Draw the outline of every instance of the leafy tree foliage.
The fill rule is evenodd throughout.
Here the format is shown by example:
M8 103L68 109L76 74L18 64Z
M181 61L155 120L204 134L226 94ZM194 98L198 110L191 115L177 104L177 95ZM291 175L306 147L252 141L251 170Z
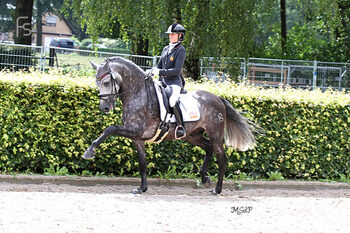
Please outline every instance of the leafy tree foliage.
M119 22L121 26L121 34L125 40L129 40L134 47L134 53L142 53L146 50L151 50L155 54L159 54L162 47L168 42L164 32L171 23L178 22L183 24L187 30L187 34L184 42L188 54L185 66L187 72L189 76L195 79L199 79L199 57L204 55L207 56L247 56L249 48L252 44L253 11L256 0L204 0L192 1L182 0L178 1L166 0L146 0L140 1L136 0L122 1L80 0L66 0L66 4L73 7L75 15L79 17L82 25L87 27L87 32L96 40L100 33L108 33L112 30L112 26Z
M12 18L14 14L15 4L16 4L16 0L1 0L0 3L0 32L8 32L15 29L15 25L13 23Z
M280 28L281 22L276 17L279 6L277 0L266 0L258 3L255 16L263 18L261 21L257 20L258 23L257 28L258 36L254 39L257 43L253 52L253 56L277 58L299 59L314 60L312 59L331 61L340 61L344 62L349 61L350 54L349 49L349 35L350 29L349 25L350 11L350 2L342 0L292 0L286 1L286 13L287 35L285 53L282 49Z
M185 64L185 70L188 76L195 79L199 79L199 58L203 56L222 57L244 57L251 56L276 58L337 61L349 61L350 53L349 35L350 3L346 0L291 0L285 1L285 18L281 16L281 0L202 0L192 1L182 0L178 1L166 0L133 0L113 1L91 0L65 0L67 5L72 6L74 13L80 20L81 25L85 28L95 41L101 33L108 35L112 35L116 26L120 27L120 36L132 45L133 53L140 54L159 54L163 46L167 44L168 40L164 32L170 24L177 22L183 24L187 30L184 42L187 52L187 58ZM282 28L284 31L282 40ZM285 23L280 21L285 19Z

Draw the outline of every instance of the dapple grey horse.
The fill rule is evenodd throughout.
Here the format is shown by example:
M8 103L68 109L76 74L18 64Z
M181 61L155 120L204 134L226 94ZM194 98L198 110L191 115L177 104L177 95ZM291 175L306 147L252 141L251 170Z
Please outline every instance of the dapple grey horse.
M93 159L95 156L95 150L108 136L113 135L122 136L132 140L138 153L139 166L141 177L141 184L139 188L133 190L133 193L139 194L147 190L145 142L155 135L160 124L159 105L155 98L154 85L152 78L147 79L147 75L144 71L131 61L118 57L113 57L98 65L92 62L92 66L96 69L96 83L99 91L100 103L100 111L107 112L114 110L115 106L115 100L119 97L122 103L122 117L123 125L113 125L106 128L102 135L93 142L83 155L84 159ZM255 147L255 139L253 133L255 125L233 108L231 104L226 100L206 91L200 90L187 93L192 95L198 101L201 117L198 121L192 122L185 122L185 126L187 135L183 140L200 147L206 151L206 155L200 171L202 182L207 188L211 182L207 172L208 165L211 160L214 152L216 154L219 167L219 172L217 184L211 194L220 194L222 190L222 185L228 159L225 154L223 143L225 138L226 145L242 151ZM175 140L174 132L176 124L171 123L169 133L163 140ZM150 102L157 102L156 104Z

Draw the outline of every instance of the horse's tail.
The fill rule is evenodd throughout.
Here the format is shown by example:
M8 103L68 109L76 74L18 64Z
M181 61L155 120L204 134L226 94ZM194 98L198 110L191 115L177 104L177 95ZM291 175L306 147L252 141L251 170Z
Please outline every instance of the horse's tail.
M257 127L255 124L242 115L236 110L233 107L226 99L220 97L226 108L226 115L225 136L224 134L225 140L225 144L241 151L246 151L246 150L254 148L256 144L255 138L252 132L256 131Z

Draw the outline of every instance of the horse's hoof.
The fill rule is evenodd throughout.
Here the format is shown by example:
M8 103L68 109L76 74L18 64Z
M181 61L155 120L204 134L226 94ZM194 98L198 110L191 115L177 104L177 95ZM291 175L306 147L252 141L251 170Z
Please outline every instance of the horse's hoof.
M95 158L96 153L93 151L89 149L87 149L83 155L82 157L87 160L91 160Z
M222 190L219 188L220 189L216 188L212 190L211 193L213 195L219 195L220 194Z
M209 188L211 183L211 181L210 177L207 176L205 182L204 180L203 185L207 188Z
M140 188L136 188L138 189L133 189L131 193L136 195L137 194L143 194L141 193L146 191L144 191Z
M135 194L140 194L143 192L139 189L133 189L131 193L137 195Z
M214 188L212 191L210 191L211 194L217 196L215 195L219 195L218 194Z

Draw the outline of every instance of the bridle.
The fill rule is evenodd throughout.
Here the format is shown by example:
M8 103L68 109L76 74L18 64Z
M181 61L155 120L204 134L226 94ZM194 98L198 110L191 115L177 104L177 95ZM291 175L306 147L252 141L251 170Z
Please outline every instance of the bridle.
M118 85L120 88L120 86L114 78L113 77L111 78L112 92L108 94L100 94L98 95L100 100L103 100L109 103L114 103L116 100L121 94L122 93L118 93L116 86ZM108 71L99 78L97 78L97 80L101 80L108 76L108 75L112 76L111 72L109 71ZM107 98L111 96L113 96L113 98Z
M131 88L128 90L120 92L118 92L116 87L117 85L120 87L119 83L112 77L111 82L112 88L112 92L108 94L100 94L98 95L100 100L103 100L109 103L113 103L121 96L129 92L135 88L141 86L141 84L153 76L150 73L146 75L146 76L139 84L133 88ZM109 70L100 77L96 79L99 80L101 80L108 76L108 75L112 76L111 71ZM113 96L113 98L107 98L111 96Z

